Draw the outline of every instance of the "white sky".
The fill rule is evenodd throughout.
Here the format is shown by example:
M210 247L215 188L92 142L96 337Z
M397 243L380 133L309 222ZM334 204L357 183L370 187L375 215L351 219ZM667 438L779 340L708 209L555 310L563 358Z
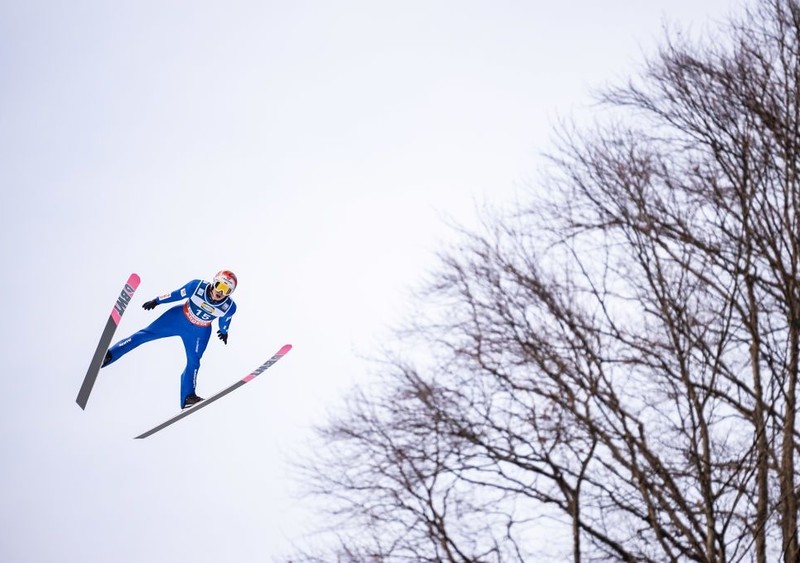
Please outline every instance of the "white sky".
M313 514L296 493L290 462L308 444L309 428L338 407L349 384L366 379L371 368L364 360L408 310L409 292L435 263L433 254L450 235L444 218L470 225L476 201L502 202L532 177L559 115L589 116L590 91L635 72L669 20L698 32L726 16L733 4L727 0L419 1L265 2L261 1L0 1L0 242L5 318L0 333L0 560L14 562L267 562L302 544ZM131 438L177 412L184 354L178 338L144 345L101 373L85 413L73 401L118 292L130 272L139 272L143 281L116 334L115 341L146 325L166 310L142 311L142 302L223 268L235 270L241 280L228 347L212 337L199 377L198 393L205 397L245 376L286 342L295 349L267 373L215 404L142 442Z

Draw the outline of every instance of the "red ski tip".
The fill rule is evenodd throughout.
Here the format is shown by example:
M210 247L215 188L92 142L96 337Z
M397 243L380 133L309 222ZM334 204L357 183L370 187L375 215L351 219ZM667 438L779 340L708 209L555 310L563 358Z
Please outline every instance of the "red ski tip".
M137 273L132 273L129 277L119 296L115 305L111 312L111 316L117 325L120 323L121 317L128 305L132 297L141 282L140 278Z
M277 353L277 355L284 355L289 352L292 348L292 344L285 344Z

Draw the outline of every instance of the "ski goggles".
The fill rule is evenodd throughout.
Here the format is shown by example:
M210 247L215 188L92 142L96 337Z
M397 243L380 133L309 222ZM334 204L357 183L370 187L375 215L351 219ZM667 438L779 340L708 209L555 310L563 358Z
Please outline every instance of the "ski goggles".
M223 280L217 280L213 285L213 289L221 293L226 296L231 294L233 290L233 286L225 281Z

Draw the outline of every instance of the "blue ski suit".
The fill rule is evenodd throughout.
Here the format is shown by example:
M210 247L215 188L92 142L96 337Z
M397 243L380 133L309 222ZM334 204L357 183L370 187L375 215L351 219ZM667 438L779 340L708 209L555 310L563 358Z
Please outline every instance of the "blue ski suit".
M181 376L180 404L182 408L188 395L195 393L197 375L200 365L200 360L207 346L211 333L211 324L214 319L218 319L219 330L222 335L227 335L232 317L236 310L236 304L229 296L218 302L213 301L210 296L210 282L197 279L170 293L156 298L157 304L173 302L186 299L185 303L171 307L147 327L113 345L109 350L111 357L108 365L140 345L153 340L173 336L180 336L183 342L188 362Z

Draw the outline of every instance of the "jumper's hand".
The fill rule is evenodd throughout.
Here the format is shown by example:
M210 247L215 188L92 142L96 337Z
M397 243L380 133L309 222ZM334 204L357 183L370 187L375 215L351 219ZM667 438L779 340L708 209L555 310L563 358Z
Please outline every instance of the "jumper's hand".
M219 339L223 341L223 343L227 345L228 334L226 333L222 333L221 329L220 331L219 329L217 332Z
M153 299L144 303L142 307L146 310L151 310L155 308L158 304L157 299Z

